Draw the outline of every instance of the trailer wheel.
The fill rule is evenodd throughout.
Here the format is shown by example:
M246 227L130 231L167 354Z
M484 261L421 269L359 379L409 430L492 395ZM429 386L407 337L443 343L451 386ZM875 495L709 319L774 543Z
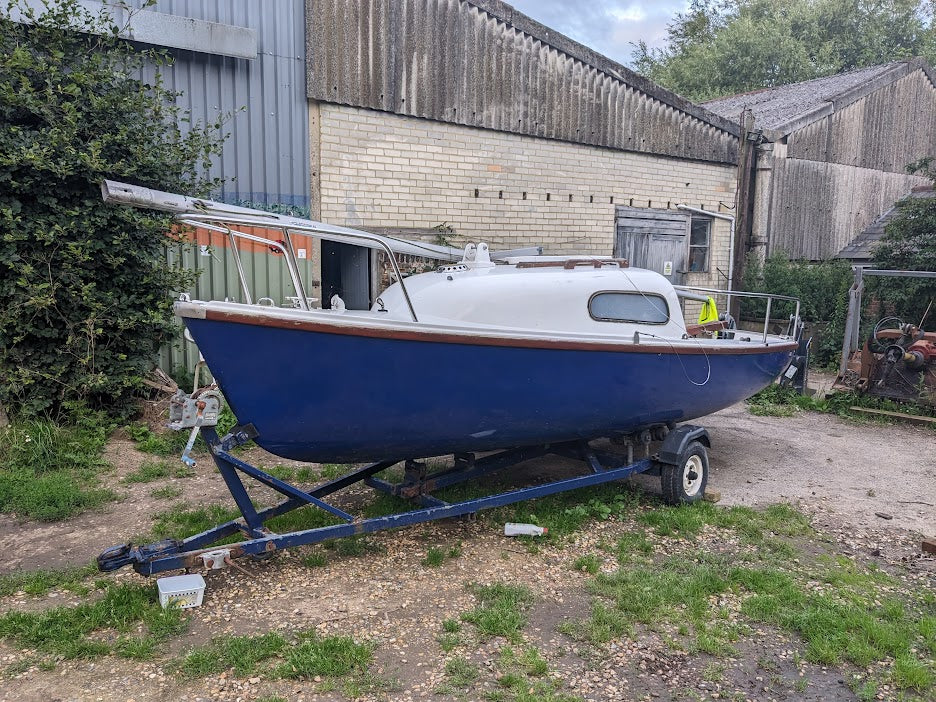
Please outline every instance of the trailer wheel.
M692 441L686 447L679 460L679 464L661 464L661 478L662 494L665 501L674 505L692 503L703 498L707 482L709 465L706 447L700 441Z

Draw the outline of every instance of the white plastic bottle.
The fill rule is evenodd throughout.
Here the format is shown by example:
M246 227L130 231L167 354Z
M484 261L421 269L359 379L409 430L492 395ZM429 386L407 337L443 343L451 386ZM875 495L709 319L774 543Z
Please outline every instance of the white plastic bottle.
M504 532L504 536L517 536L521 535L534 536L539 536L544 535L548 532L547 528L525 523L505 523Z

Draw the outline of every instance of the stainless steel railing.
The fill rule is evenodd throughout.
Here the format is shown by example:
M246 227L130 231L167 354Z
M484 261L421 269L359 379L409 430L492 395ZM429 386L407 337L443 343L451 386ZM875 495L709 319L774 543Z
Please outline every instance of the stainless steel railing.
M791 317L789 326L786 334L780 334L781 338L789 338L794 339L798 338L801 323L800 316L800 302L798 298L782 295L767 293L749 292L734 290L730 291L690 286L673 286L680 297L704 302L711 296L725 296L729 299L734 298L745 298L766 300L766 311L764 316L762 338L763 342L766 343L770 321L771 308L775 300L793 303L795 307L795 312Z

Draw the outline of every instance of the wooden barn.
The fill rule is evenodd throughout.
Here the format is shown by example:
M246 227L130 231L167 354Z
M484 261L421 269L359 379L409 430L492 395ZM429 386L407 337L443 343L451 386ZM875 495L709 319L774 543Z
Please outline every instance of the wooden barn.
M793 258L819 260L835 256L914 188L929 183L925 179L908 174L907 165L925 156L936 156L936 71L920 58L856 70L847 73L710 101L703 105L726 118L742 122L746 110L753 116L752 139L759 141L750 201L750 226L741 234L748 239L748 247L767 253L780 250Z

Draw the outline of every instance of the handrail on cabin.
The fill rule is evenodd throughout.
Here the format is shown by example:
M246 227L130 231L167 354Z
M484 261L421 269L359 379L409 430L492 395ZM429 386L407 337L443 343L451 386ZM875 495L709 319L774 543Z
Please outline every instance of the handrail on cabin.
M249 215L236 217L220 217L208 214L188 214L178 216L176 220L181 223L225 233L232 237L240 238L267 245L280 251L283 255L301 309L308 310L306 294L302 283L291 242L290 231L302 232L314 237L319 234L314 227L295 224L289 225L280 225L267 222L254 222ZM375 242L387 255L401 287L412 321L419 322L407 290L396 258L392 250L382 237L362 232L342 232L343 236ZM230 225L255 226L283 232L285 244L279 241L237 230L230 227ZM235 261L242 287L249 302L250 296L245 275L239 259L239 255L235 255Z

